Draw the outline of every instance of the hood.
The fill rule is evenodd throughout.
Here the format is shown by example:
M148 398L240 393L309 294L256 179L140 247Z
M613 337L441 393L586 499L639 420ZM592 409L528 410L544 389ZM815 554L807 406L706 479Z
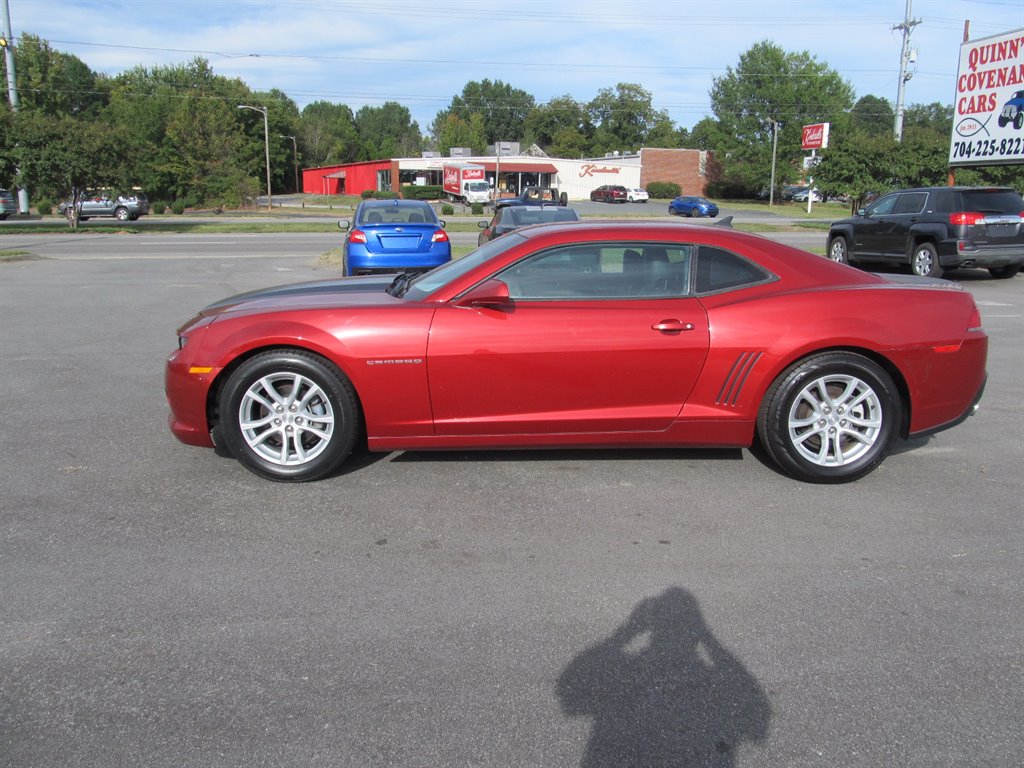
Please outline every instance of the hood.
M397 275L356 276L276 286L247 292L223 299L207 306L200 313L203 317L232 312L239 312L320 308L324 307L390 305L399 300L387 294L385 290Z

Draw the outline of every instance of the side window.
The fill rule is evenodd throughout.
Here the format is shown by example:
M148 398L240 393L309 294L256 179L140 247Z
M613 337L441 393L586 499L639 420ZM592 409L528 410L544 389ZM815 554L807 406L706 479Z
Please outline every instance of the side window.
M689 295L692 254L695 248L691 245L638 243L595 244L561 247L535 254L513 265L498 275L509 287L510 298L517 300L564 300L667 298Z
M886 215L892 213L897 201L898 195L887 195L877 201L867 209L867 215L871 216Z
M696 277L696 292L700 295L757 284L770 279L771 275L758 266L731 252L717 247L701 245L697 254Z
M898 196L899 198L893 211L894 214L914 214L919 213L923 210L927 197L927 192L916 192L914 193L905 193Z

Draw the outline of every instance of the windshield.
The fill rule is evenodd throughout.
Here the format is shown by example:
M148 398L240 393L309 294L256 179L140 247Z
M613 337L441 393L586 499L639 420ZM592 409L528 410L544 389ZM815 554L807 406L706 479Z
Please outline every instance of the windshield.
M502 237L488 242L468 255L425 273L410 284L404 295L411 300L421 300L438 289L457 279L492 258L519 244L525 240L522 236L510 233Z
M487 182L478 181L476 182L468 182L468 189L474 192L489 191L489 186Z

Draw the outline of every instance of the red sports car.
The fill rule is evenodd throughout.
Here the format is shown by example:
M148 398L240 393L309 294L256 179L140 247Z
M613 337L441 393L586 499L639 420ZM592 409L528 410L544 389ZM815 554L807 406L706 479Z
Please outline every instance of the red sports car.
M364 436L370 451L449 448L750 446L756 439L784 472L807 482L842 482L860 478L881 463L897 438L928 434L957 424L974 411L986 380L987 337L971 294L946 281L873 275L754 235L677 223L584 223L542 225L515 231L425 275L346 278L277 287L236 296L211 305L179 330L179 345L165 367L171 430L183 443L225 447L251 471L275 481L305 481L332 474Z

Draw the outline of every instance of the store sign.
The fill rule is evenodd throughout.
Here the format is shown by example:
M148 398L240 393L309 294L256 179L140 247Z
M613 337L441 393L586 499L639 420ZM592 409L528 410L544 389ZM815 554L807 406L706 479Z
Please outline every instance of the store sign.
M830 123L821 123L803 126L802 133L802 149L806 150L810 150L827 148L829 135Z
M953 125L948 164L952 166L1011 164L1024 164L1024 28L962 44L954 101Z
M596 174L618 174L621 172L621 168L616 166L599 166L595 164L586 164L581 166L579 175L581 178L594 176Z

